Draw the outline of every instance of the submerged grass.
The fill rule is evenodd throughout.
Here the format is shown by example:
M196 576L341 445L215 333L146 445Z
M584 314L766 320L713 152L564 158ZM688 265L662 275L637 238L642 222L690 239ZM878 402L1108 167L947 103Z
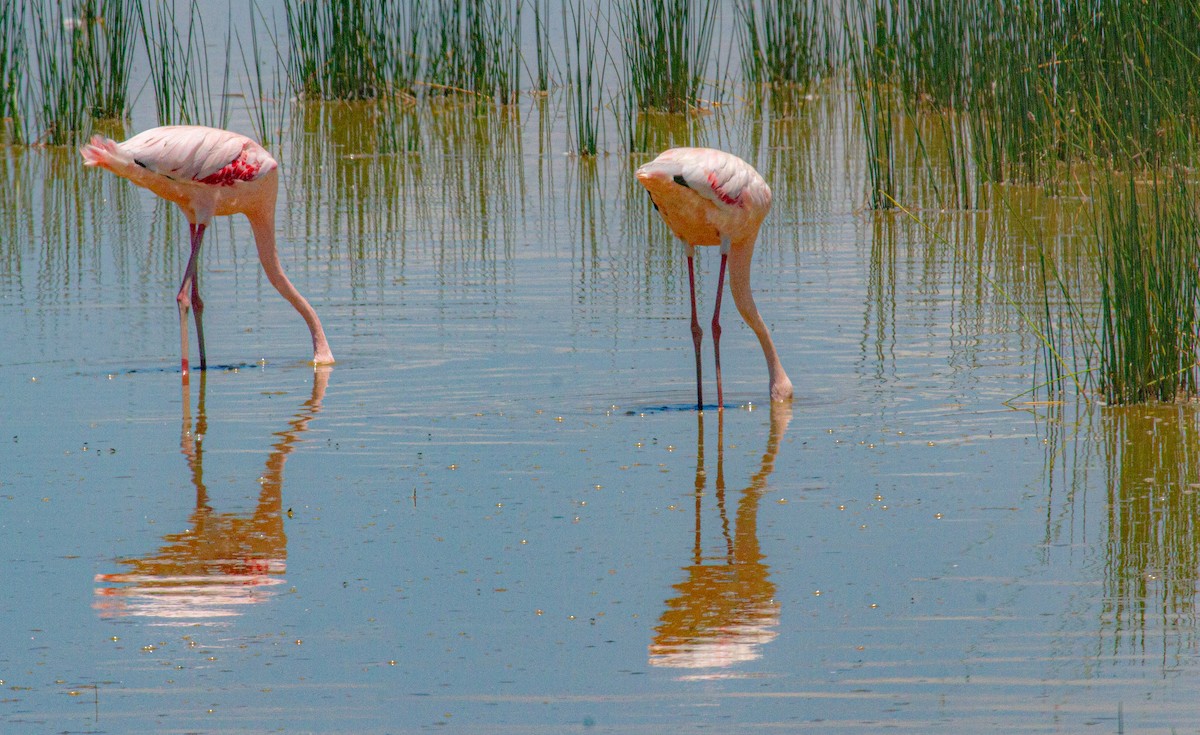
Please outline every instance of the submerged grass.
M29 66L24 30L26 26L26 4L17 0L0 0L0 141L22 142L26 137L22 106L27 89L26 77Z
M1064 390L1071 384L1082 393L1093 394L1108 404L1185 401L1200 396L1200 367L1197 363L1200 321L1200 207L1196 203L1196 186L1180 167L1153 170L1147 178L1127 170L1101 172L1092 188L1095 273L1064 272L1044 253L1041 268L1045 299L1042 312L1047 387L1052 391Z
M604 80L607 65L604 53L597 55L601 48L607 48L607 26L600 18L596 9L587 10L571 0L563 0L564 62L566 78L567 110L566 120L568 137L575 147L574 152L579 155L594 156L598 152L600 119L603 106Z
M771 96L794 102L795 96L804 94L832 71L838 41L830 7L824 0L739 0L736 11L741 21L739 40L743 76L752 93L759 93L764 87L770 90Z
M91 113L94 118L103 119L124 118L128 113L128 98L131 74L137 37L136 17L134 6L137 0L105 0L100 5L100 12L95 14L93 23L90 18L94 12L95 0L89 0L83 4L83 20L91 30L85 37L85 50L90 55L92 83L95 96L92 102Z
M1200 214L1195 203L1195 190L1177 169L1162 176L1156 171L1151 182L1142 185L1131 175L1110 175L1100 183L1098 233L1101 295L1102 353L1100 359L1099 388L1107 403L1138 403L1150 400L1169 401L1197 396L1197 327L1200 323L1200 291L1196 276L1200 263Z
M281 58L278 41L279 33L277 27L267 29L267 20L256 0L250 2L250 58L246 57L246 46L237 30L234 31L241 57L247 85L250 91L246 96L252 124L257 137L265 147L282 138L288 103L286 84L286 75L277 71L284 69L286 62ZM264 75L264 49L260 47L260 35L269 39L274 53L276 73Z
M199 5L193 0L187 6L186 20L182 21L177 15L176 6L170 3L160 5L136 3L139 27L148 55L148 62L158 124L205 124L223 126L227 123L226 91L230 66L231 38L226 39L225 49L226 53L222 89L216 94L212 88L208 50L209 46ZM220 99L220 104L214 107L214 99Z
M36 141L52 145L61 145L73 141L87 125L93 97L93 83L90 77L92 62L88 39L98 19L93 15L73 15L79 7L62 2L40 2L32 5L31 22L37 77L33 107L38 132Z
M623 45L626 72L624 82L637 110L682 113L694 108L698 105L715 33L717 7L713 0L624 0L617 5L618 25Z

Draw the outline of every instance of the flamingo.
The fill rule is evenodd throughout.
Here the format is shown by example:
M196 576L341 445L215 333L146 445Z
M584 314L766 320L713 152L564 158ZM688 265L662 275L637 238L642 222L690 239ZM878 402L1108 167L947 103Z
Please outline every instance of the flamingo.
M768 330L755 304L750 287L750 266L758 231L771 206L771 189L755 169L743 160L727 152L705 148L671 148L635 171L636 178L647 190L654 206L670 229L686 246L691 307L691 328L695 353L698 410L703 410L700 349L703 333L697 317L695 290L694 257L695 246L720 246L721 257L715 306L711 325L715 359L718 411L723 410L719 341L721 333L719 318L726 270L728 266L731 293L739 313L758 338L768 366L770 396L773 401L787 401L793 397L793 386L783 368Z
M243 213L249 219L260 261L269 281L306 321L313 341L313 364L327 364L335 362L316 311L287 278L277 255L274 221L279 178L278 163L257 141L233 132L201 126L168 126L149 129L121 143L97 135L79 149L85 165L102 167L180 206L189 222L191 252L177 296L181 335L182 371L185 380L189 374L187 316L193 309L202 371L207 365L202 323L203 303L200 298L198 262L203 236L213 217Z

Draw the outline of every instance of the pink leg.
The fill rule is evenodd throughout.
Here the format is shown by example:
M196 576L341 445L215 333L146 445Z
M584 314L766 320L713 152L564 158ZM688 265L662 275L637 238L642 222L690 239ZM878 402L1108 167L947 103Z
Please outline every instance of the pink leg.
M717 392L718 398L718 411L723 411L723 393L721 375L719 344L721 333L721 328L719 320L726 268L728 255L723 253L721 257L715 305L712 321L712 334L714 345L714 350Z
M197 338L200 357L200 367L201 371L205 371L207 367L205 343L202 321L202 317L204 306L200 296L199 277L199 271L197 266L193 272L191 295L192 308L197 334Z
M180 317L182 368L183 377L187 377L189 373L187 316L195 301L197 327L201 357L201 370L206 369L206 363L201 326L201 313L203 306L199 299L199 291L197 273L197 262L205 226L201 224L189 224L191 251L184 277L177 295L177 301Z
M694 259L690 254L687 259L688 267L689 285L691 300L691 329L693 338L695 357L697 388L697 410L703 410L702 386L701 351L702 330L699 324L697 315L695 291Z

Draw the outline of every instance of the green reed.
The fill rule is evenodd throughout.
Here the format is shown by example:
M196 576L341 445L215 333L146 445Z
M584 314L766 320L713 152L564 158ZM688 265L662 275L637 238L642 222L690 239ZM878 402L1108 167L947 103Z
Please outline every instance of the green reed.
M159 124L206 124L223 126L227 121L226 92L230 67L231 37L226 39L224 73L221 90L213 90L210 74L209 46L199 5L193 0L187 6L187 17L182 21L176 14L176 5L169 3L160 5L136 3L139 27L147 53L150 80L154 94L155 110ZM214 107L214 99L220 99L219 106Z
M738 35L744 80L754 92L770 86L772 92L785 93L798 91L802 94L831 72L836 41L829 6L824 0L739 0L736 8L742 24L742 33Z
M291 40L289 74L296 95L309 99L327 99L350 100L373 99L382 93L385 81L380 59L380 43L385 33L381 23L388 4L383 0L330 0L326 2L306 2L302 0L288 0L285 4L288 31Z
M717 6L713 0L621 0L617 6L618 26L622 40L626 67L624 83L628 89L635 109L682 113L697 107L714 37Z
M252 126L257 137L264 146L269 146L282 138L288 104L288 94L286 76L278 71L264 78L264 65L263 50L259 40L261 36L269 40L274 53L276 71L284 69L286 63L282 58L278 41L279 33L277 27L266 29L267 20L256 1L250 2L250 58L246 57L246 45L236 28L234 32L250 92L246 95ZM272 82L269 88L267 79Z
M29 68L28 51L25 40L26 6L21 0L0 0L0 141L10 141L19 142L25 139L26 133L22 108L27 90L27 76Z
M607 25L600 20L597 9L585 10L571 0L563 0L564 65L566 77L567 111L566 120L568 138L575 144L575 154L593 157L597 153L600 120L603 104L605 70L607 69L606 54L596 55L601 46L607 49Z
M1097 237L1099 241L1101 347L1099 389L1108 403L1132 403L1153 400L1167 401L1195 398L1197 391L1200 314L1200 285L1196 279L1200 263L1200 213L1195 202L1195 189L1177 169L1161 175L1156 171L1150 184L1140 185L1132 175L1109 174L1099 184Z
M1148 3L1106 0L904 0L874 11L879 31L861 41L889 61L879 72L902 88L905 96L930 107L967 115L972 145L964 152L990 181L1023 181L1056 186L1070 166L1119 156L1145 164L1157 160L1170 160L1182 146L1194 147L1200 102L1193 93L1195 64L1200 60L1200 0L1177 3Z
M1082 270L1061 265L1043 250L1041 273L1044 297L1041 318L1046 384L1052 393L1072 385L1081 393L1094 394L1109 404L1194 400L1200 393L1200 368L1197 364L1200 322L1200 206L1196 202L1196 186L1183 167L1155 168L1145 175L1108 170L1099 173L1090 188L1091 230L1095 268Z
M896 134L895 130L899 106L891 70L894 66L894 47L884 18L887 12L886 0L875 0L874 6L860 8L852 15L849 9L843 19L845 34L849 41L846 51L848 68L863 136L869 204L872 209L891 209L899 197L897 186Z
M72 142L86 128L93 97L94 81L89 77L93 66L89 38L97 21L94 15L73 15L76 10L89 10L86 3L67 4L67 2L35 2L31 9L32 33L37 80L34 90L33 114L38 130L37 141L53 145L62 145Z
M432 6L426 15L429 21L423 34L426 60L426 76L424 83L434 90L449 93L463 93L505 104L513 102L519 92L521 57L521 16L524 0L431 0Z
M553 56L547 19L549 15L549 0L530 0L533 8L534 25L535 65L533 73L534 90L545 93L550 90L550 68L554 58ZM564 11L567 4L564 0Z
M95 23L85 40L92 67L91 73L94 90L91 113L94 118L124 118L128 113L128 96L135 48L137 39L136 16L134 6L137 0L102 0L99 13L95 13L96 0L84 2L86 16L95 16Z

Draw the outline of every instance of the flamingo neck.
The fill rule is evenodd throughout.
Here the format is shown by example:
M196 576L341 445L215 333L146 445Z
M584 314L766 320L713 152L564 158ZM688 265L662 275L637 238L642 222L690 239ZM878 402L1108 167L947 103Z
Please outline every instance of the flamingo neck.
M270 206L247 214L254 236L260 263L269 281L276 289L302 316L309 328L312 339L314 355L313 360L317 363L330 363L334 362L323 328L315 310L293 285L284 273L277 251L274 221L274 206L272 202Z

